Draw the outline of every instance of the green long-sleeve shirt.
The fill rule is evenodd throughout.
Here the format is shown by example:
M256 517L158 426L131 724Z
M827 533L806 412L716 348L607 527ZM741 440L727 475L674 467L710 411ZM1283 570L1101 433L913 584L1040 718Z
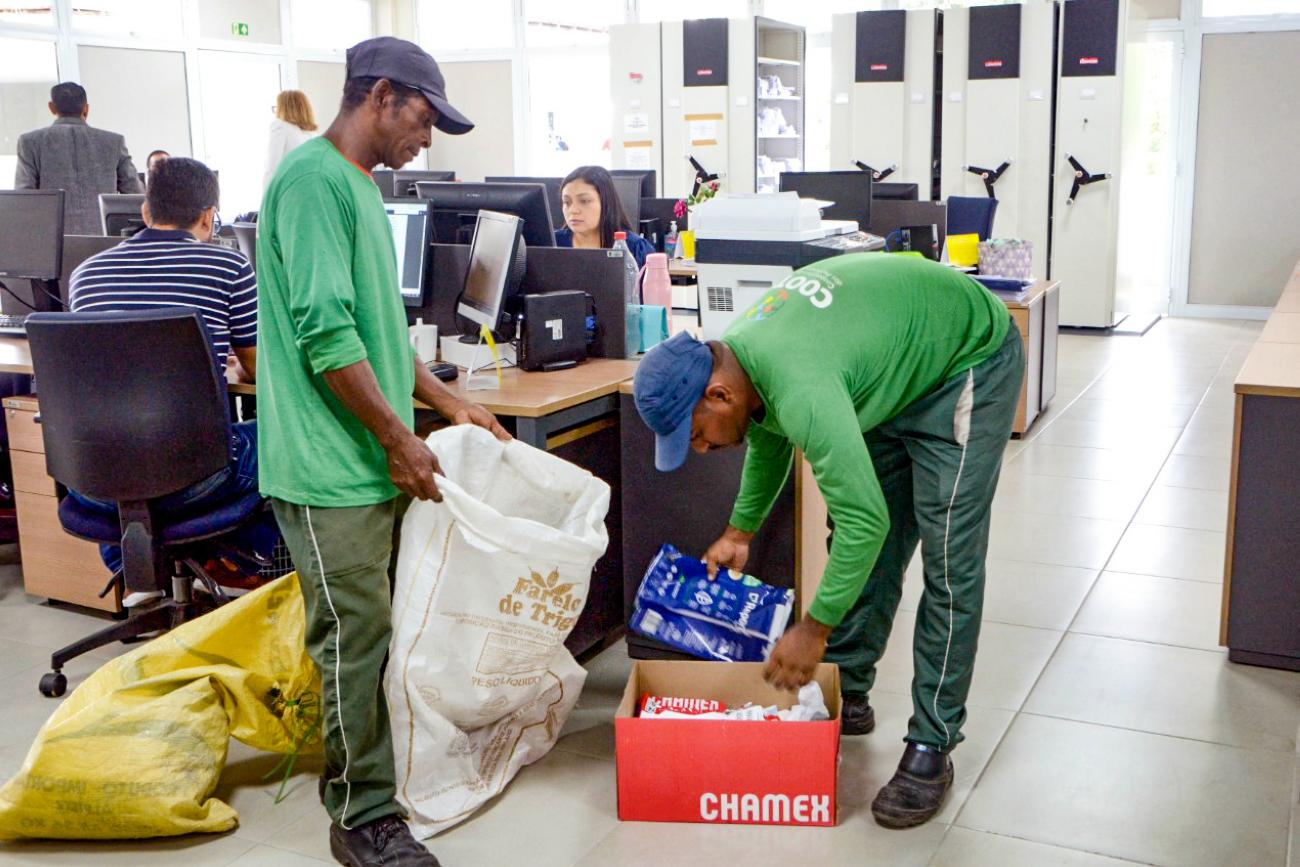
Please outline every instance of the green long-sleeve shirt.
M322 375L367 359L385 398L409 429L413 427L414 367L398 280L392 232L380 193L368 174L322 137L301 145L283 160L264 197L257 230L259 491L295 504L325 507L351 507L382 503L399 493L389 478L386 455L376 439L335 395Z
M828 563L809 613L819 622L837 626L856 600L890 529L887 507L863 436L953 376L978 364L996 352L1010 324L1005 306L973 280L945 266L917 258L876 254L838 256L799 270L736 320L723 337L750 377L764 404L763 416L750 425L742 482L730 524L751 533L762 524L789 474L794 446L807 458L836 528Z

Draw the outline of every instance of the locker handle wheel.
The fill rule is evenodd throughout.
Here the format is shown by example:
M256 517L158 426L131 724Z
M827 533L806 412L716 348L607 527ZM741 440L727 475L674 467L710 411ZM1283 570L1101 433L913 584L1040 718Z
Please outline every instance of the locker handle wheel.
M1074 170L1074 177L1070 193L1066 201L1066 205L1072 205L1082 187L1101 181L1108 180L1113 176L1109 173L1090 174L1074 156L1066 154L1066 158Z
M898 166L894 164L882 170L878 171L861 161L855 160L854 165L860 170L871 174L873 182L877 182L882 181L896 171Z
M995 170L972 165L965 166L966 171L979 176L983 182L988 198L996 198L994 186L1003 174L1011 165L1010 161L1004 160Z

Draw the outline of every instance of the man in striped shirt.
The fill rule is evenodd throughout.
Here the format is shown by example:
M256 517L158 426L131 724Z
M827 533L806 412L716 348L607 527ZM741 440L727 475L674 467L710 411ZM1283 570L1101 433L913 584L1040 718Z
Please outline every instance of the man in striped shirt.
M183 158L173 158L155 163L142 212L148 227L115 247L91 257L73 272L69 288L70 308L73 312L139 310L145 308L185 307L200 310L207 327L217 367L224 370L232 349L242 381L253 381L256 350L256 283L252 267L242 252L206 243L213 235L218 189L215 175L199 161Z
M241 252L206 243L214 233L218 187L215 173L196 160L174 157L159 162L151 169L143 211L147 228L113 248L89 258L73 272L69 287L70 311L139 311L150 308L188 307L201 312L211 344L214 364L223 377L228 363L241 381L253 382L256 364L257 301L256 280L250 263ZM252 421L232 425L233 459L224 470L160 501L157 508L162 515L196 515L257 489L256 426ZM115 546L102 546L105 563L115 572L120 566L120 550ZM96 502L69 492L83 503L116 512L116 504ZM133 594L123 605L141 603L154 594Z

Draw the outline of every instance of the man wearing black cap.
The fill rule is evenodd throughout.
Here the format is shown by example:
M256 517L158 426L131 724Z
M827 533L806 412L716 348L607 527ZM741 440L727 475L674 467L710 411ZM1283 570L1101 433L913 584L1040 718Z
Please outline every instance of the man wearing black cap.
M729 525L704 556L710 567L745 568L749 544L786 482L796 447L809 463L834 525L829 560L808 612L774 647L764 674L778 687L794 689L808 682L822 658L841 666L843 734L867 734L875 725L867 697L899 602L904 572L920 541L925 583L916 618L912 717L899 770L871 804L878 824L899 829L924 823L939 811L954 779L949 753L961 740L980 624L991 504L1018 397L1023 368L1022 341L1003 304L972 279L934 262L879 254L839 256L797 271L736 320L720 341L704 344L683 333L650 351L637 370L634 391L637 410L656 435L656 466L665 472L680 467L688 454L748 443L741 485Z
M321 797L332 819L331 852L344 865L437 865L437 860L412 837L396 803L392 743L382 681L390 634L390 583L401 515L410 497L441 500L433 476L439 470L435 455L413 432L413 396L455 423L475 424L509 438L490 412L456 397L428 372L409 346L405 311L399 290L392 230L370 170L381 163L397 170L430 145L433 126L449 134L468 133L474 126L447 102L443 77L434 59L412 43L385 36L360 43L347 51L347 76L339 115L324 135L301 146L283 160L267 190L258 219L259 488L271 501L297 570L307 612L305 643L322 676L323 734L326 764Z

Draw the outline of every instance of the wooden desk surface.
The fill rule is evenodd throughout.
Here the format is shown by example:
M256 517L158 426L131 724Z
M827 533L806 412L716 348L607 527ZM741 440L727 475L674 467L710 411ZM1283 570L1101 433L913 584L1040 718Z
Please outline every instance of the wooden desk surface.
M1235 381L1234 391L1239 394L1291 397L1300 397L1300 343L1272 343L1260 341L1252 348Z
M1300 312L1275 312L1269 317L1257 341L1268 343L1300 343Z
M617 392L620 384L633 376L638 362L629 360L594 358L568 370L531 373L512 368L502 372L504 389L466 390L464 373L450 385L458 394L484 406L495 414L531 418L537 418ZM0 335L0 372L32 374L30 350L26 338ZM256 395L256 386L250 384L232 383L229 387L230 393Z
M668 269L670 276L695 277L698 269L694 260L670 259Z
M33 373L29 346L25 337L7 336L0 336L0 372L27 374Z
M1048 292L1059 288L1059 281L1038 280L1029 287L1024 298L1020 300L1014 300L1002 299L1008 309L1026 309L1033 305L1042 296Z
M617 392L625 382L630 395L631 378L635 373L637 362L632 360L590 359L576 368L550 372L527 372L514 368L502 371L503 389L466 390L464 371L458 379L449 384L458 395L482 405L497 415L531 418L538 418ZM255 384L231 383L228 390L234 394L257 395ZM490 370L482 375L496 378ZM417 407L428 408L417 402ZM0 347L0 360L4 354Z
M572 369L549 372L525 372L513 367L502 372L503 389L467 390L464 373L450 385L459 395L482 405L498 415L537 418L617 392L620 386L634 375L638 361L596 358L588 360ZM483 374L495 380L495 374L488 370Z

